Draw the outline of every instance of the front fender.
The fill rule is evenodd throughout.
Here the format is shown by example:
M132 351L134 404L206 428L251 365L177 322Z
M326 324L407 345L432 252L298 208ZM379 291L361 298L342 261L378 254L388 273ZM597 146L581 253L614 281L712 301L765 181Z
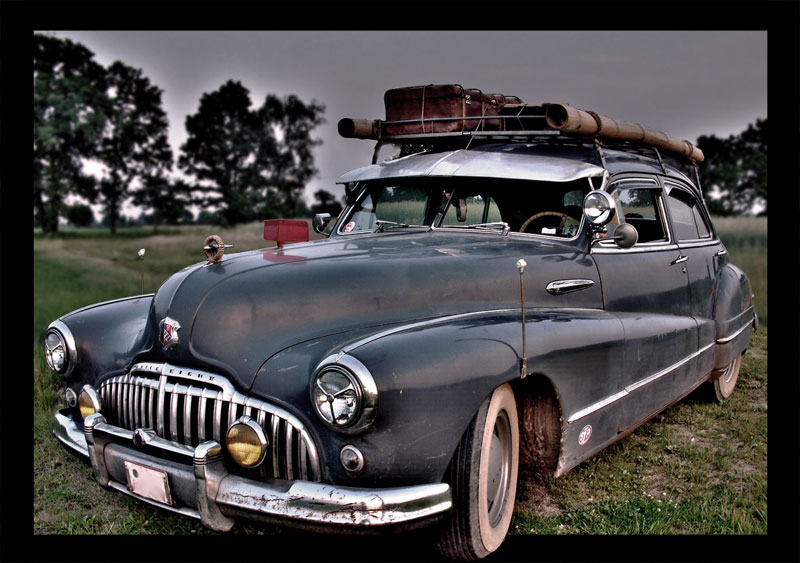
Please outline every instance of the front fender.
M64 384L79 393L82 386L87 383L94 385L107 376L123 373L134 355L143 349L152 346L153 335L147 330L148 315L154 296L149 294L106 302L79 309L63 316L58 319L72 334L75 344L76 365Z
M292 397L294 406L312 425L319 439L324 471L333 483L366 486L399 486L441 481L453 452L480 404L499 385L520 378L521 354L521 316L517 309L459 315L395 326L365 335L331 349L329 341L305 344L307 357L312 351L318 359L339 351L353 356L368 368L376 383L379 399L378 413L374 425L362 434L350 436L333 431L322 425L313 410L308 389L315 366L303 361L299 351L269 361L258 377L254 389L267 391L280 384ZM528 372L547 374L562 399L562 409L578 410L599 393L611 394L614 383L606 374L620 360L623 337L621 322L613 315L597 310L558 310L527 309ZM360 476L347 475L338 461L340 447L348 443L359 447L366 459L366 468Z

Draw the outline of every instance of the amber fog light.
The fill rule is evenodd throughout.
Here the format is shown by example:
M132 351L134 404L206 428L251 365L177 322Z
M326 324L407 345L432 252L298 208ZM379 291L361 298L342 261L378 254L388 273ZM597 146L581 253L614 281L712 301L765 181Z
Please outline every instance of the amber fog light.
M87 384L83 388L78 398L78 404L81 416L84 419L90 415L101 411L101 404L99 396L91 386Z
M256 467L263 461L266 455L268 444L267 438L259 424L247 416L242 416L230 426L226 437L228 450L232 458L240 465L247 468Z

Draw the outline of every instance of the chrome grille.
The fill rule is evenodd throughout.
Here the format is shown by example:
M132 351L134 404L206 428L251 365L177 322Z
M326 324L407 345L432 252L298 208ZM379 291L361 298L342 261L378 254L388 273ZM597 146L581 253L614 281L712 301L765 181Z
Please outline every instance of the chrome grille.
M135 364L128 374L111 378L101 384L99 391L103 404L103 413L109 423L131 430L139 428L152 428L162 438L194 447L207 440L214 440L222 444L228 427L243 414L249 416L260 424L269 440L269 452L260 468L261 475L280 479L320 481L319 462L315 446L303 424L295 417L286 411L269 403L239 393L226 378L213 373L167 364L146 362Z

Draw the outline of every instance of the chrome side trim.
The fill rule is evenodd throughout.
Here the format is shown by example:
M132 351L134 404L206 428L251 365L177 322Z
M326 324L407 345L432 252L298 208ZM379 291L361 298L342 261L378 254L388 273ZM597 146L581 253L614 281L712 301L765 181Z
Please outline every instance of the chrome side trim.
M731 341L737 337L749 327L753 323L749 322L744 324L742 327L732 334L728 336L718 339L714 342L717 344L723 344L727 343Z
M673 243L640 243L628 249L622 249L615 246L602 246L606 243L602 242L592 248L591 253L594 254L633 254L649 252L654 252L679 250L678 244Z
M347 354L354 350L372 342L391 335L409 330L462 319L488 314L518 312L518 309L497 309L493 310L480 311L450 315L433 319L429 319L417 322L406 324L373 334L358 341L345 346L339 353L339 355Z
M557 280L549 283L546 287L547 292L553 295L562 295L590 288L594 285L594 281L587 279L569 279L567 280Z
M677 362L645 378L627 386L622 390L570 415L567 420L567 424L572 423L593 413L625 397L635 390L651 383L657 380L685 364L713 347L716 343L711 343Z

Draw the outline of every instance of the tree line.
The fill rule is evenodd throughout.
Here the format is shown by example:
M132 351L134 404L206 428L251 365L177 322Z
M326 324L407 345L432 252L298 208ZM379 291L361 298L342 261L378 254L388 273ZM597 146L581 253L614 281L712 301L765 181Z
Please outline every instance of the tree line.
M126 201L141 207L148 220L171 223L190 222L189 206L199 205L201 221L228 227L253 220L302 215L307 211L302 194L307 183L317 172L312 150L322 142L312 136L314 128L323 123L324 106L313 100L306 104L293 94L282 98L269 93L261 106L253 106L249 91L239 81L229 80L217 90L202 95L196 112L186 118L187 138L176 161L167 139L169 123L162 105L162 91L139 70L117 60L106 68L94 60L94 54L80 43L43 34L34 34L34 221L46 233L58 232L60 217L76 225L90 225L95 217L89 205L74 202L74 195L102 208L103 222L114 234L119 225L131 223L121 212ZM331 194L321 189L316 195L320 206L330 203ZM189 181L173 176L175 164Z
M283 98L268 93L262 104L254 107L248 90L239 81L229 80L217 90L201 96L197 111L185 119L188 136L176 160L168 141L168 120L162 105L162 91L140 71L117 60L106 68L94 60L94 54L82 44L44 34L34 34L34 221L46 233L58 232L60 218L76 225L89 225L95 220L90 206L76 202L74 195L102 208L102 224L115 233L118 226L132 222L120 213L124 204L129 202L144 209L137 222L170 223L200 222L228 226L259 219L303 215L309 212L337 212L342 206L325 189L314 193L317 203L309 211L302 196L307 183L317 173L312 150L322 142L311 134L323 122L324 106L313 100L307 104L292 94ZM750 213L757 204L766 215L767 193L767 119L751 124L743 133L723 139L712 135L697 138L706 158L699 166L701 185L712 214L726 215ZM202 209L196 220L187 209L194 204ZM173 173L176 165L183 178Z

